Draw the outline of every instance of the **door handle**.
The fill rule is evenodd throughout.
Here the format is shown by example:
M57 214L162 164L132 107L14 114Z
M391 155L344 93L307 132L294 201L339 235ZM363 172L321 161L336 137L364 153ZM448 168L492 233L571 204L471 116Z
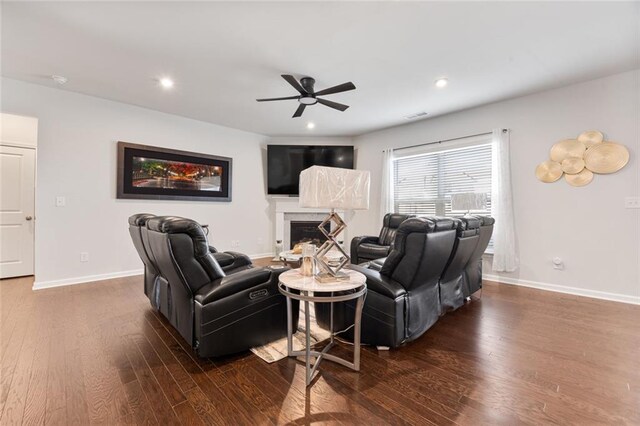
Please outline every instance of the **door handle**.
M24 218L28 221L30 221L34 218L31 216L26 216L26 218Z

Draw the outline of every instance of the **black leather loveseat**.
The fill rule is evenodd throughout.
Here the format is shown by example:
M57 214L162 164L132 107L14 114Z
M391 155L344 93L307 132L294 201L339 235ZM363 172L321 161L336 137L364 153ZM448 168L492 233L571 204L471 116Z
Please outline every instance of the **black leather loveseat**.
M237 268L227 275L212 253L203 229L197 222L185 218L166 216L146 218L145 227L139 226L143 251L138 250L149 275L145 279L145 290L155 308L170 322L201 357L211 357L235 353L276 340L286 335L286 300L277 289L278 275L286 269L257 268L250 265ZM297 309L294 308L294 328L297 323ZM140 221L132 217L130 223L139 225Z
M408 215L392 213L387 213L383 219L383 225L381 230L379 236L362 236L353 238L351 244L351 264L358 264L388 256L395 237L396 231L402 222L407 219L416 216L412 215Z
M408 218L397 229L392 250L388 257L375 260L362 265L351 265L350 268L363 273L367 278L367 293L362 316L361 339L363 343L381 346L396 347L418 338L434 324L442 314L462 306L466 298L481 287L482 275L482 255L486 249L493 227L493 219L486 217L445 218L437 217ZM334 321L338 329L346 328L352 322L355 307L352 302L334 305ZM316 310L319 324L325 328L329 322L329 310ZM350 330L343 335L351 339Z

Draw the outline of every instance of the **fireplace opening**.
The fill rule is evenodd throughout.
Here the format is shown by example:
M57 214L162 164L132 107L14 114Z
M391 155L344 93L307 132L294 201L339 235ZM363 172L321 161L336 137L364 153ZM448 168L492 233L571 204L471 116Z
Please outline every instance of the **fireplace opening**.
M318 247L323 244L326 238L318 228L322 221L290 221L290 249L294 248L297 243L310 243L315 245ZM324 227L328 233L330 230L330 223L326 223Z

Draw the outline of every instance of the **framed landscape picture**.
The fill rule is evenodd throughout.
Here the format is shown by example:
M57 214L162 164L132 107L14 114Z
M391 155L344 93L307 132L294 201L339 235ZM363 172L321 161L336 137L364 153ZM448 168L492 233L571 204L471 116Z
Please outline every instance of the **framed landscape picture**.
M185 200L202 201L231 201L231 175L232 162L231 158L122 142L118 142L117 147L118 154L117 171L117 198L126 199Z

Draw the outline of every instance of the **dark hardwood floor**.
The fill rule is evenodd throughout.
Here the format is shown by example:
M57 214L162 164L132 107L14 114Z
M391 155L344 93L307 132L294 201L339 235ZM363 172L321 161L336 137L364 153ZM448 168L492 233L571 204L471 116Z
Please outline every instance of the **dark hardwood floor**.
M466 425L539 424L640 424L640 307L486 282L482 297L445 316L421 338L403 348L386 352L365 348L360 374L327 361L322 364L320 376L309 389L304 386L304 365L290 358L270 365L248 352L224 359L198 359L168 323L152 311L142 291L142 276L32 292L31 277L0 281L1 316L0 424L232 424L462 424ZM351 349L347 345L340 346L341 353Z

